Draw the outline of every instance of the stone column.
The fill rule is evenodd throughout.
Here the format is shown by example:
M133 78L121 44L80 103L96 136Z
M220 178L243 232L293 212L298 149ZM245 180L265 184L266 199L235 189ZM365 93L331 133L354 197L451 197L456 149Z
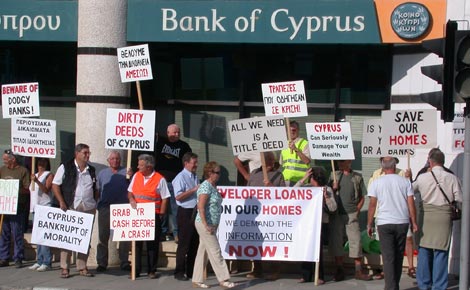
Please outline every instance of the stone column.
M89 145L92 153L90 161L97 166L97 170L107 165L106 159L105 140L106 112L107 108L129 108L130 85L126 83L121 83L116 52L116 48L126 46L127 6L127 0L79 0L78 5L78 32L77 55L77 93L76 116L76 143L84 143ZM97 224L95 221L89 260L90 265L96 265ZM119 263L115 243L110 243L110 265ZM122 162L125 162L125 155Z

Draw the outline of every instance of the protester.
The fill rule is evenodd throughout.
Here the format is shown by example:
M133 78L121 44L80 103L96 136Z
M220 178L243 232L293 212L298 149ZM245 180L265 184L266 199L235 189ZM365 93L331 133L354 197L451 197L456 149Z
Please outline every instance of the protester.
M19 185L17 209L16 215L3 215L2 229L0 243L0 267L4 267L9 266L10 250L11 239L13 235L14 246L13 259L16 268L20 268L23 266L24 254L24 235L23 226L24 216L29 214L28 204L30 191L29 192L30 174L26 168L18 164L17 157L13 154L12 150L9 149L4 151L2 158L4 164L0 169L0 179L14 179L19 180Z
M176 265L174 273L175 280L186 281L192 278L195 259L199 242L199 237L194 225L193 214L196 209L197 199L197 190L199 187L199 181L196 172L198 165L198 157L195 153L187 152L182 157L184 166L183 170L174 178L172 183L174 190L176 202L178 205L177 221L179 230L179 239L176 254Z
M265 181L262 167L255 169L250 175L247 186L264 186L268 187L271 186L282 187L286 185L281 171L275 168L275 156L273 152L263 152L265 159L265 163L268 179ZM263 278L263 263L259 260L254 260L253 263L251 272L247 274L247 278ZM273 270L274 270L272 274L266 277L267 280L278 280L280 273L280 262L272 262Z
M161 232L161 218L165 215L170 195L165 178L157 172L154 171L155 165L154 159L151 155L145 154L141 154L138 158L138 167L139 171L134 175L128 187L128 196L129 202L132 208L136 209L138 203L146 203L150 202L155 203L155 236L153 241L146 241L148 273L148 279L154 279L158 278L156 272L158 263L159 243ZM140 276L142 265L141 260L143 245L143 241L136 241L136 251L135 255L136 263L135 267L136 271L136 277Z
M103 272L107 270L109 253L108 244L110 236L110 205L115 204L124 204L129 202L127 188L129 184L126 175L132 176L133 173L131 169L127 169L121 165L121 153L115 149L109 152L107 159L109 166L98 173L97 179L100 196L97 206L98 216L98 240L96 256L97 265L96 272ZM126 241L119 241L119 251L120 269L128 272L131 268L128 258L129 256L130 243Z
M325 284L323 260L323 251L322 247L325 241L324 240L328 233L329 215L336 212L337 208L336 198L332 188L327 185L327 179L325 171L319 167L313 167L306 172L303 178L296 183L294 187L306 186L323 187L323 199L322 222L320 241L319 271L319 278L316 284L320 285ZM299 281L299 283L312 282L314 267L314 262L302 262L301 267L301 271L302 277ZM309 182L306 185L305 182Z
M88 163L91 153L88 145L82 143L75 145L74 158L61 164L54 177L52 188L55 198L58 200L60 209L64 211L69 209L94 215L96 210L96 201L98 197L98 191L96 187L96 179L95 168ZM71 254L71 250L61 249L60 256L61 278L70 278L69 270ZM95 276L87 268L88 253L77 253L76 266L81 276L90 277Z
M419 205L419 217L418 221L419 231L417 235L418 254L417 280L419 289L447 289L448 281L448 257L453 225L451 218L451 213L449 205L444 195L452 202L454 200L460 203L462 200L462 192L458 178L454 175L446 171L444 167L445 157L443 153L439 150L433 150L429 155L428 161L430 170L418 176L416 180L413 184L413 190L420 193L421 197Z
M299 123L295 121L291 121L289 125L289 129L291 133L291 140L289 143L289 148L282 150L279 162L282 167L282 172L287 186L292 186L303 177L306 172L310 166L310 154L308 146L308 142L306 139L299 137Z
M156 163L155 170L165 178L170 195L170 208L166 211L162 221L162 232L165 236L166 240L174 239L177 244L178 240L177 211L177 207L172 184L174 178L183 168L182 158L185 153L192 152L192 150L188 143L185 142L180 139L180 128L175 124L170 124L167 128L167 136L160 136L157 134L155 150L155 159ZM173 234L169 233L171 225L173 228Z
M376 223L380 239L380 247L383 258L383 263L385 278L385 290L398 290L402 271L403 257L403 252L405 248L407 233L410 227L410 219L413 233L417 231L418 227L416 223L416 215L412 188L409 179L399 176L396 172L396 160L392 157L385 157L381 160L382 170L385 175L373 181L369 188L368 196L370 197L368 216L367 228L369 236L372 236L373 230L373 224L376 208L379 208L376 219Z
M31 179L34 183L30 185L31 197L36 196L36 204L31 205L30 208L34 211L35 205L48 206L52 205L53 192L52 194L52 183L54 176L50 171L50 163L49 159L45 158L37 158L36 162L37 166L37 173L31 175ZM49 246L41 245L37 245L37 262L28 268L32 270L36 270L39 272L44 272L50 270L52 265L52 255L51 250ZM33 190L33 184L35 185Z
M192 280L192 284L194 288L210 288L210 286L204 283L204 270L209 260L219 283L224 288L234 288L236 284L229 281L230 275L227 265L221 254L221 249L217 238L216 233L220 220L221 213L220 208L222 201L222 197L218 191L216 185L220 177L220 167L216 162L212 161L206 164L203 169L205 181L202 183L197 191L197 207L198 211L195 221L195 226L200 238L199 245L195 262Z
M330 223L329 242L330 252L335 258L335 264L337 268L334 278L335 281L341 281L345 278L343 262L344 261L343 242L344 231L346 230L347 237L349 242L349 257L354 258L355 270L355 279L362 280L371 280L371 276L362 272L362 259L363 255L359 222L359 217L360 211L364 203L364 197L367 193L362 175L352 170L351 167L352 160L340 160L338 163L339 169L330 176L330 182L335 193L338 197L338 209L337 213L330 216ZM336 183L333 182L333 174L336 175Z

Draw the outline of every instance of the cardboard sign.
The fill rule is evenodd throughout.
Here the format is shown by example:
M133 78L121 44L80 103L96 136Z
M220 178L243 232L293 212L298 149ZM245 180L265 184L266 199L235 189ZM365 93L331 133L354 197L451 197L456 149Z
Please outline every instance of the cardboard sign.
M36 205L31 239L31 243L70 250L86 254L88 253L93 224L94 215L71 210L64 211L58 208Z
M464 152L465 129L465 123L459 122L455 122L453 123L452 134L452 142L451 146L452 152Z
M369 120L364 120L363 127L362 147L361 148L362 156L366 158L387 156L391 156L400 157L407 156L407 152L409 152L410 156L414 156L416 150L412 149L387 149L382 143L383 138L382 133L383 127L381 119L367 119Z
M153 151L154 146L155 128L155 111L143 110L113 109L108 107L107 111L105 148L112 149L122 149L146 151Z
M152 70L150 60L150 55L149 51L148 44L139 45L119 48L118 47L117 52L120 74L121 78L121 82L128 82L144 80L149 80L153 79Z
M56 120L35 119L21 118L17 118L11 120L11 139L12 149L14 153L24 156L29 156L51 158L56 158Z
M308 112L305 91L303 81L294 81L290 82L283 82L262 84L263 101L265 109L265 116L277 116L282 115L285 117L297 117L308 116Z
M323 199L322 187L226 187L222 186L217 189L224 198L222 204L222 213L218 231L218 238L224 259L298 261L319 261L321 222Z
M307 139L309 143L310 153L312 159L327 160L351 160L355 159L350 127L350 122L337 122L335 123L306 123Z
M40 116L39 101L39 86L37 82L33 83L29 83L13 84L2 85L2 102L3 118L28 117L36 116Z
M17 209L19 189L19 179L0 179L0 214L13 215L17 215Z
M113 241L127 241L150 240L154 240L155 236L155 203L138 203L136 209L134 209L128 204L114 204L110 206L110 227L113 231Z
M260 117L241 119L235 120L228 122L228 130L230 133L233 154L236 155L247 152L260 152L275 151L285 149L288 145L285 126L285 122L283 116L272 116L270 117Z

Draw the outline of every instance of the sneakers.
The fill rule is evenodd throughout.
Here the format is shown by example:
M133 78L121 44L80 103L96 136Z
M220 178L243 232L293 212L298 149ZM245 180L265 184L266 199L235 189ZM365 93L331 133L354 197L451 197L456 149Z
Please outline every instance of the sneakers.
M41 267L41 265L37 263L35 263L35 264L27 268L31 270L36 270Z
M372 280L372 279L371 275L362 273L362 271L356 271L355 274L355 279L358 280L367 281Z
M14 265L16 266L14 267L18 269L23 267L23 264L21 260L16 260L18 261L15 261Z
M52 268L49 266L44 264L39 267L37 269L38 272L43 272L48 271Z

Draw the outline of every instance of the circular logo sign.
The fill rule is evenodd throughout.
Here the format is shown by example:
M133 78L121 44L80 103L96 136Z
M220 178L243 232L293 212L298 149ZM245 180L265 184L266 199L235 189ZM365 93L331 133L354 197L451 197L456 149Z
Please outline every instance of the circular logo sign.
M417 3L403 3L395 8L391 16L391 25L396 34L400 37L404 39L414 39L418 38L422 36L427 32L429 28L431 23L431 19L430 14L427 8L421 4Z

